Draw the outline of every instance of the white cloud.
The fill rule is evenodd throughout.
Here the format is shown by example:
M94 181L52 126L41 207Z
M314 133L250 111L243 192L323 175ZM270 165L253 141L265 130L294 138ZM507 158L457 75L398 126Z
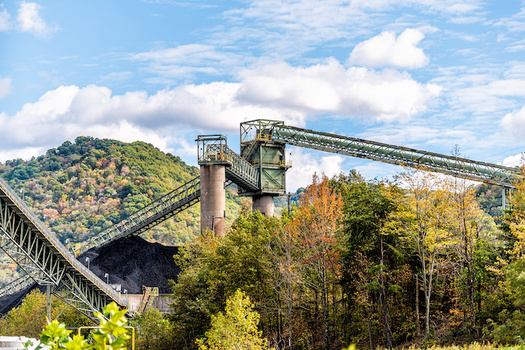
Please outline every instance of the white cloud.
M226 72L231 73L232 67L240 66L244 64L247 57L233 53L217 51L214 47L208 45L198 44L191 44L187 45L182 45L172 48L167 48L157 49L132 55L130 59L135 61L146 62L148 67L144 68L149 72L158 74L165 78L186 78L198 73L202 73L215 75L222 74Z
M0 100L4 98L6 96L11 92L11 85L12 79L7 77L8 78L2 78L2 76L0 76Z
M287 191L294 192L301 187L305 187L311 184L313 174L316 173L319 175L323 173L328 177L341 173L344 157L337 155L329 155L321 157L314 157L310 151L306 151L297 147L288 147L286 151L288 160L291 160L292 164L292 168L288 170L286 175Z
M44 21L40 16L39 12L42 8L39 4L31 2L27 2L23 1L18 9L18 13L17 20L21 31L28 32L40 37L46 38L50 36L59 29L57 25L51 26Z
M0 14L0 31L6 31L10 29L10 25L9 21L10 19L10 15L4 7L3 4L0 4Z
M525 133L525 106L518 111L513 112L508 114L502 119L501 123L506 130L516 136L522 138Z
M216 132L238 132L239 123L248 117L253 118L287 119L280 113L267 108L240 104L234 99L239 84L229 83L213 83L209 84L182 86L172 90L163 90L151 95L141 91L129 92L123 95L112 95L110 88L92 85L82 88L74 86L62 86L45 94L37 102L25 104L22 109L13 116L9 116L5 113L0 114L0 148L5 149L49 148L80 135L115 138L127 141L141 140L149 142L164 150L168 150L168 144L188 152L188 144L175 136L188 129L212 130ZM300 115L295 114L300 122Z
M424 34L417 30L413 29L407 29L396 38L394 32L384 32L379 35L358 44L352 52L349 58L349 63L354 64L371 67L384 66L392 66L408 68L418 68L426 65L430 61L424 53L422 49L417 47L417 44L424 38Z
M321 45L329 43L341 47L351 45L355 40L380 28L385 28L400 20L404 13L418 13L447 21L470 21L483 19L482 0L327 0L290 0L286 1L270 0L251 0L242 3L247 3L247 7L226 11L223 15L229 23L223 27L216 27L209 40L217 46L234 46L238 43L244 44L250 43L267 57L272 58L278 57L286 59L299 57ZM395 13L395 20L389 12ZM418 23L423 25L429 22Z
M509 167L520 167L524 165L525 165L525 154L523 153L521 153L516 155L507 157L503 160L503 165Z
M407 74L390 70L374 71L363 68L346 68L333 58L324 64L297 68L284 63L243 71L239 76L239 82L215 82L197 85L181 85L173 89L165 89L152 94L141 91L133 91L120 95L114 95L110 89L104 86L91 85L81 88L74 86L61 86L42 95L38 101L25 104L20 111L11 116L4 113L0 115L0 148L54 147L64 141L73 139L80 135L104 137L116 137L128 141L135 138L154 143L158 148L165 149L173 142L172 148L189 153L189 147L179 135L188 130L202 130L225 133L238 133L239 122L260 118L286 121L288 125L303 126L307 119L329 114L345 118L370 118L376 121L390 121L407 120L425 110L428 103L440 93L440 86L418 83Z
M242 72L240 76L242 85L239 91L239 99L263 106L270 106L274 108L283 108L301 111L308 115L332 114L353 118L357 117L368 118L378 121L391 121L406 120L426 110L427 104L441 93L441 87L434 84L422 84L412 79L408 74L390 70L375 71L364 68L352 67L347 69L336 60L332 59L325 63L303 68L296 68L284 63L266 66Z
M522 7L520 11L520 12L517 13L510 17L505 18L501 18L495 25L498 26L502 26L507 27L510 32L521 32L525 31L525 7Z

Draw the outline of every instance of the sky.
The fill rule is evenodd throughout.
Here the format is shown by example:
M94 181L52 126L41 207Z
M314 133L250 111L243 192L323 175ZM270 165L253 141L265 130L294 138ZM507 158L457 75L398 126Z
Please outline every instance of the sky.
M408 147L449 155L457 144L461 157L510 166L520 165L525 147L525 1L433 0L218 0L6 1L0 0L0 162L17 158L28 159L81 136L117 139L128 142L139 140L151 143L163 151L172 153L192 165L197 165L195 137L204 134L224 134L233 150L239 151L239 126L241 122L258 119L282 120L289 125ZM292 191L309 183L314 171L329 176L355 169L369 179L388 176L404 170L396 166L294 147L287 147L293 166L287 176L288 190Z

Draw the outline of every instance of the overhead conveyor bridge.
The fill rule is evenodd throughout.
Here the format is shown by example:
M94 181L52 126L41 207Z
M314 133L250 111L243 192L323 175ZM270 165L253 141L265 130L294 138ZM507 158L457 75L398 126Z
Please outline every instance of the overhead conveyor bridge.
M54 290L54 294L86 315L94 319L93 312L100 310L112 301L117 302L120 306L125 306L119 294L80 263L57 238L31 211L26 205L6 183L0 178L0 248L10 257L34 280L43 285L51 285Z
M474 161L469 159L429 152L350 137L315 131L289 126L279 125L272 125L269 130L272 140L295 146L313 149L360 158L364 158L382 162L441 173L470 180L494 184L509 188L515 188L515 183L519 176L519 169L484 162Z
M241 151L239 155L227 146L225 137L221 135L201 136L196 140L200 146L198 153L200 168L210 165L224 165L226 182L221 188L233 183L239 186L242 193L262 202L264 196L271 197L285 192L285 173L290 164L284 159L284 145L291 145L442 173L471 180L495 184L514 189L516 181L521 177L518 169L482 162L355 138L288 126L282 122L261 119L241 124ZM38 219L6 183L0 179L0 247L28 274L0 290L0 295L13 292L33 281L53 286L55 294L87 315L92 315L93 311L99 310L110 301L114 300L123 305L119 294L83 266ZM120 222L92 237L77 253L81 254L91 248L101 246L119 238L140 234L200 201L203 196L200 177L196 177L173 191L144 207Z

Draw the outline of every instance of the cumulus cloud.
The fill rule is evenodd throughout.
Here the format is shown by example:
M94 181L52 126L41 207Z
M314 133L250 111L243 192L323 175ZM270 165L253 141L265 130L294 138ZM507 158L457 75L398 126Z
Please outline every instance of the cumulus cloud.
M0 100L4 98L6 96L11 92L11 85L12 79L10 78L3 78L1 75L0 77Z
M299 188L308 186L312 181L312 176L315 172L320 175L324 173L326 176L331 177L342 172L343 157L338 155L328 155L321 157L313 157L312 152L296 147L287 147L287 157L292 163L292 168L288 170L286 175L287 187L286 185L287 191L294 192Z
M516 136L522 137L525 132L525 106L518 111L513 112L509 113L502 119L501 123L506 130L510 132Z
M82 88L75 86L62 86L43 95L38 101L24 105L20 111L11 116L4 113L0 116L0 149L48 146L53 147L67 139L71 140L80 135L104 137L118 137L123 140L132 141L134 137L153 143L162 150L174 142L175 148L188 153L190 147L178 136L186 130L202 130L225 133L238 133L239 122L260 118L286 121L288 125L303 126L307 119L329 114L345 118L368 118L374 121L396 121L409 119L425 110L428 103L440 93L440 86L418 83L407 74L390 70L374 71L363 68L346 68L334 59L322 64L306 67L293 67L285 63L246 70L239 74L237 82L215 82L196 85L184 85L150 94L144 91L133 91L115 96L107 86L90 85Z
M168 144L188 152L188 144L176 137L185 129L207 129L222 132L238 132L239 123L249 117L254 119L265 117L272 119L283 119L283 115L268 108L239 104L234 98L239 86L233 83L210 83L196 86L192 85L184 86L171 90L163 90L151 95L141 91L129 92L122 95L113 95L108 87L92 85L82 88L75 86L62 86L43 95L38 101L26 104L14 115L0 114L0 148L5 150L14 149L36 149L40 147L54 147L64 141L73 139L80 135L115 138L125 141L144 140L164 150L169 150Z
M10 29L9 18L10 20L10 15L4 7L3 4L0 4L0 31L6 31Z
M525 165L525 154L523 153L521 153L516 155L507 157L503 160L503 164L504 166L513 167L520 167L524 165Z
M386 66L391 66L407 68L418 68L426 65L430 61L424 53L422 49L416 46L424 37L423 33L414 29L407 29L396 38L393 32L386 31L379 35L358 44L351 53L349 59L349 64L354 64L371 67Z
M58 26L54 25L53 26L46 23L41 17L39 13L42 8L39 4L31 2L27 2L23 1L18 9L18 13L17 20L21 31L30 33L40 37L46 38L50 36L58 30Z
M427 104L441 92L441 87L434 84L422 84L412 79L408 74L390 70L375 71L360 67L351 67L347 69L335 60L331 59L326 63L303 68L296 68L284 63L266 66L256 69L243 71L240 75L242 87L239 92L239 99L260 105L297 110L309 115L327 114L328 113L348 117L360 117L371 118L377 121L387 121L406 120L426 110Z

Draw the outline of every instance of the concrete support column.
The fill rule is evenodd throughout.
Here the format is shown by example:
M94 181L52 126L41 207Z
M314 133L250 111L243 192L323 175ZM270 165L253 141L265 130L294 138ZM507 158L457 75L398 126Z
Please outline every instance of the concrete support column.
M263 214L267 216L273 216L274 214L274 205L273 196L266 195L262 195L262 196L253 197L253 203L252 207L253 211L259 211Z
M200 172L201 194L201 231L208 229L214 231L217 236L225 236L225 190L224 186L225 182L225 165L200 165Z

